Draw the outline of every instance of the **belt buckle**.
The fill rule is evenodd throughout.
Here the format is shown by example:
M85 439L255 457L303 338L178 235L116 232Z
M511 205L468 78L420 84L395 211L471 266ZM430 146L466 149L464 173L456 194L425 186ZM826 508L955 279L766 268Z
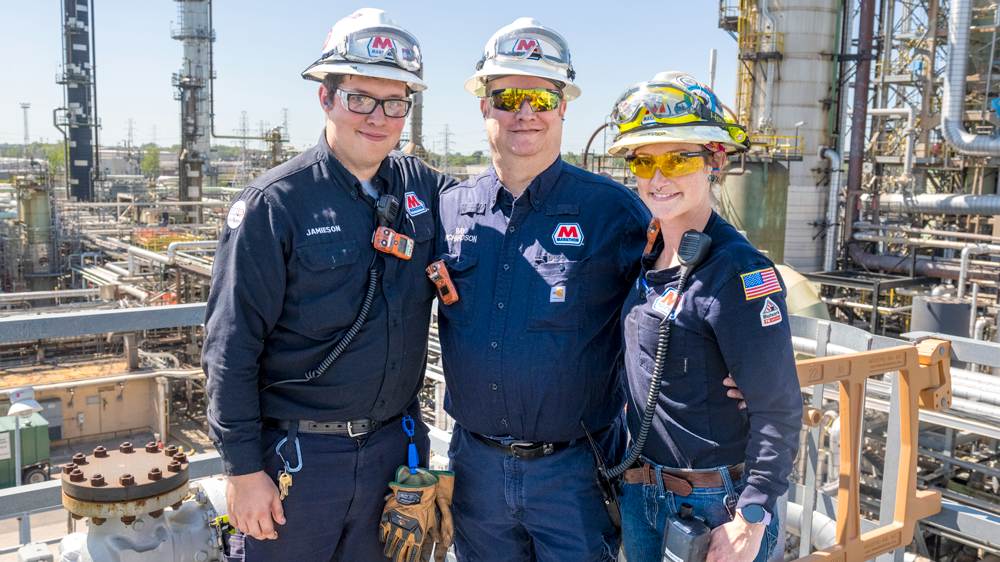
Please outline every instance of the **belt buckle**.
M518 451L528 452L535 444L532 442L515 442L517 443L512 443L508 446L511 451L511 455L517 458L521 458L518 455Z
M370 433L370 429L366 431L360 431L356 433L354 432L353 427L354 421L348 421L347 424L348 436L356 438Z

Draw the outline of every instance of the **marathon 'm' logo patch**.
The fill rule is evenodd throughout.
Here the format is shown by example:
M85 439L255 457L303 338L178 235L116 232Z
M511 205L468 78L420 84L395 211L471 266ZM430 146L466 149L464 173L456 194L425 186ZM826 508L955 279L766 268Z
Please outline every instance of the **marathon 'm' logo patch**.
M671 287L666 290L663 295L654 301L653 305L653 309L665 315L669 315L670 320L672 320L676 317L677 309L679 308L678 297L679 294L676 288Z
M409 491L398 489L396 492L396 499L399 504L404 505L418 505L421 501L423 491Z
M422 214L428 210L424 203L418 198L414 192L407 192L404 194L407 212L412 217Z
M576 223L559 223L552 235L553 242L557 245L582 246L584 237L580 225Z

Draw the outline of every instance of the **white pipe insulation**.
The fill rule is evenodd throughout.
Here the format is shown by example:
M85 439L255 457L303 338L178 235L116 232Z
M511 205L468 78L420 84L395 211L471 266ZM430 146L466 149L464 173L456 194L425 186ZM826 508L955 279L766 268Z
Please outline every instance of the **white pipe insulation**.
M829 187L824 265L824 271L832 271L836 268L837 231L839 199L843 171L842 166L842 159L839 153L822 145L819 150L819 157L827 159L831 166L831 173Z
M973 134L966 131L964 126L965 116L965 94L973 0L952 0L949 14L947 35L949 44L943 91L941 126L942 133L948 144L961 154L975 156L1000 156L1000 137Z

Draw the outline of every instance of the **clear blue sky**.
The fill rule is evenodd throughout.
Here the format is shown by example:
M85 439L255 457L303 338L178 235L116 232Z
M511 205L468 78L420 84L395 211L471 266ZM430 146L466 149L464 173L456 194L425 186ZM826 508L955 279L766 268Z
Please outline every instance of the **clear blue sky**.
M647 80L661 70L684 70L707 83L710 48L718 49L716 92L728 106L733 104L737 43L717 26L717 1L649 2L452 3L427 1L354 3L295 0L281 2L214 0L217 134L231 134L239 125L240 113L246 110L253 131L261 120L279 126L283 108L289 108L291 144L300 149L315 144L324 121L316 100L317 83L304 81L299 75L318 55L329 30L335 21L364 6L380 7L419 38L425 57L424 137L428 148L443 151L444 127L450 125L452 150L466 154L488 148L477 100L463 89L464 80L473 74L485 42L496 30L522 16L531 16L562 34L569 43L583 96L569 105L562 150L580 153L593 130L602 124L618 94L633 83ZM157 144L170 145L179 142L178 103L173 98L170 75L180 69L183 44L170 38L171 22L176 21L179 2L169 0L94 0L99 113L102 145L113 145L127 138L128 119L133 118L136 143L151 142L155 125ZM29 102L30 139L53 142L61 135L52 127L52 108L63 105L62 87L54 83L62 60L60 0L0 0L4 24L0 37L0 143L20 143L23 137L21 102ZM599 136L594 145L601 151L604 140Z

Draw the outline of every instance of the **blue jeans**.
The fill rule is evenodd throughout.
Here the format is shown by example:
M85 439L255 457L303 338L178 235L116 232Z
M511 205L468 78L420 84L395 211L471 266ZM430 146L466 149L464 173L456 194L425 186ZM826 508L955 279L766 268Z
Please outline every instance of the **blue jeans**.
M450 447L451 468L456 474L453 507L456 555L460 562L615 562L619 553L620 535L611 522L596 482L596 466L592 450L585 438L575 441L567 448L545 457L530 461L523 461L490 448L479 441L468 431L456 423ZM623 420L620 416L610 429L594 437L612 465L624 450Z
M667 518L677 512L680 504L685 503L692 505L694 515L704 517L711 529L732 521L726 504L727 495L731 500L730 508L735 509L736 500L746 485L742 480L735 483L731 481L727 470L718 470L723 477L724 486L709 488L696 488L686 497L665 490L659 470L663 466L654 464L658 481L654 484L633 484L623 483L621 499L623 526L623 548L628 562L662 562L661 550ZM778 517L774 514L768 526L755 562L767 562L777 542L778 526Z

